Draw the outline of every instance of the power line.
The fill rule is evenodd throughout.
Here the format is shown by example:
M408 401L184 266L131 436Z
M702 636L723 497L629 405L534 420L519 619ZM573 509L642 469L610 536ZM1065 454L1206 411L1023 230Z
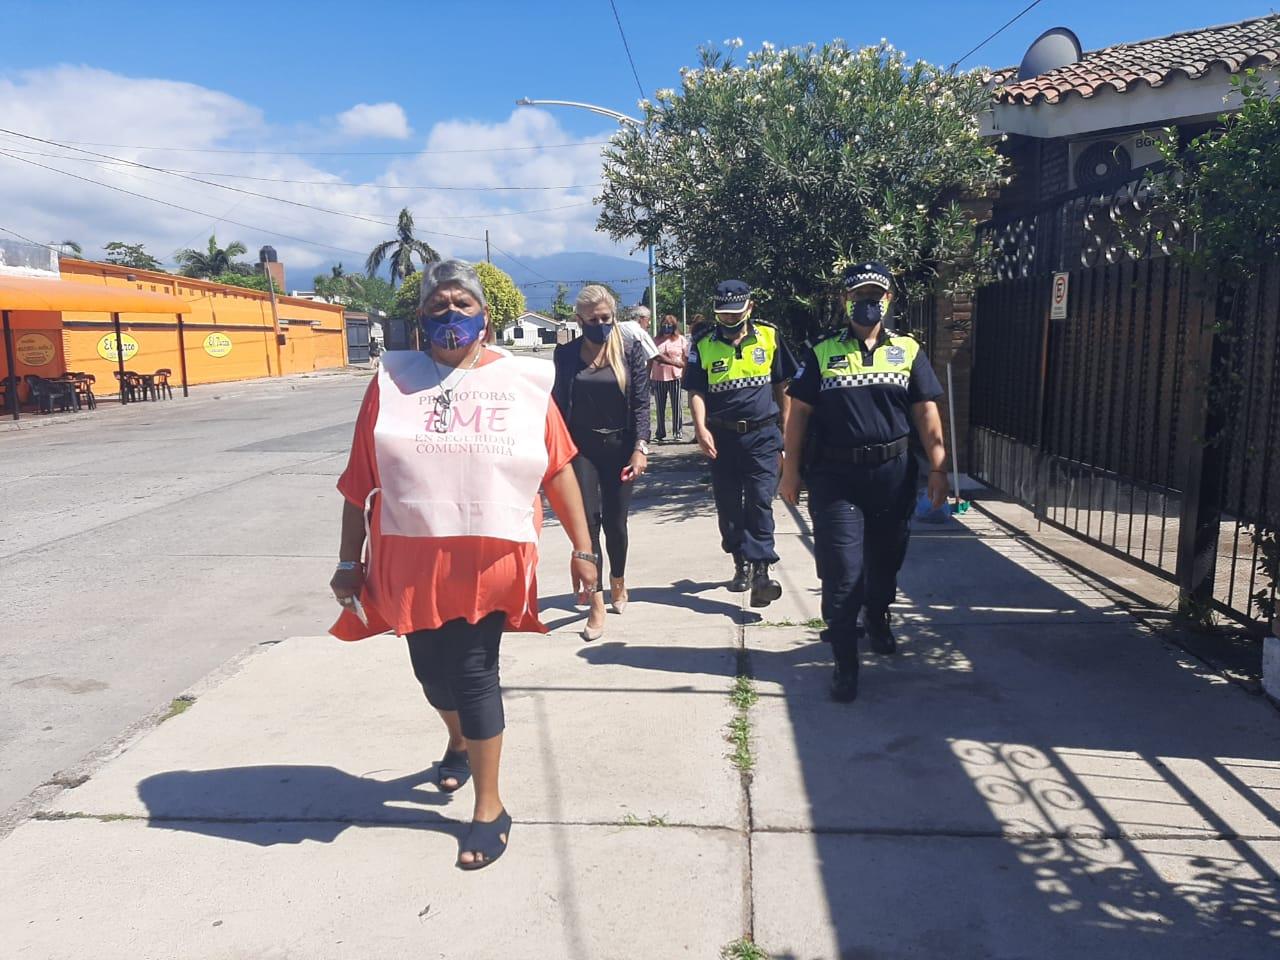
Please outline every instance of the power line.
M223 184L160 167L86 150L0 127L0 133L64 149L69 149L123 165L177 177L184 180L220 189L328 214L377 224L383 226L395 226L395 221L362 214L345 212L249 190L229 184ZM437 216L435 220L467 220L501 218L546 212L573 207L590 206L589 201L553 207L496 214ZM59 156L57 159L74 159ZM7 154L13 159L23 159Z
M88 141L69 141L65 143L88 146L168 152L280 156L371 157L469 154L545 150L609 144L612 141L590 141L522 146L479 148L468 148L448 150L372 151L280 151L224 148L200 148L108 143Z
M263 182L334 187L338 186L369 189L398 190L426 190L472 192L539 191L591 189L603 186L603 182L549 186L479 186L471 187L443 185L361 183L335 180L317 180L265 177L219 171L209 171L163 168L168 173L198 176L209 176ZM132 162L124 159L100 160L90 156L71 156L7 147L12 153L75 161L105 166L128 165ZM63 141L68 145L77 141Z
M615 0L609 0L634 78L641 98L645 98L645 89L639 78L634 59L620 17Z
M131 196L202 217L210 217L231 224L274 236L361 257L367 256L365 253L286 234L255 225L225 218L220 218L206 211L202 211L133 191L111 184L85 177L22 157L16 156L0 151L0 156L40 168ZM455 238L473 241L478 238L464 237ZM454 236L430 231L422 231L444 236Z
M1030 4L973 48L951 64L949 71L954 71L958 65L971 56L1000 34L1006 29L1039 4L1043 0L1034 0Z
M494 244L491 247L500 254L504 256L522 268L539 277L546 281L550 282L546 276L538 271L519 260L515 256Z

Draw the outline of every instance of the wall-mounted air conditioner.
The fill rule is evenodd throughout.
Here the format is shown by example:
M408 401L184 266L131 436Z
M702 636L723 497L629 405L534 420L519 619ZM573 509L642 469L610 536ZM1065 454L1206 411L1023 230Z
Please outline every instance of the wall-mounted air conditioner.
M1113 179L1129 171L1140 169L1162 159L1156 146L1159 132L1140 131L1119 135L1073 141L1069 144L1069 182L1071 188L1087 188Z

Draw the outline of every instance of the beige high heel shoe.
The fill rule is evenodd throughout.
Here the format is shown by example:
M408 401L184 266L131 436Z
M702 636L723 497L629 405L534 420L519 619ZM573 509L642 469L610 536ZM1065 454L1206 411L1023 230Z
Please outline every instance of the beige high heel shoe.
M619 615L623 614L628 604L628 598L624 578L610 578L610 585L611 608L614 613Z
M580 634L583 640L587 642L591 642L599 639L603 636L604 630L603 624L598 627L593 627L588 624L585 624ZM602 600L602 594L597 594Z

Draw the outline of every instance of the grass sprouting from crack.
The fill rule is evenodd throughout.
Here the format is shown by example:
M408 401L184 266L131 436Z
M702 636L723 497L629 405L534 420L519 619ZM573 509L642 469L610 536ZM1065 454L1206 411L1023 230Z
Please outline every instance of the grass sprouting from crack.
M741 710L747 710L757 702L758 696L752 678L745 676L737 676L735 680L734 688L731 693L731 698L736 706Z
M826 623L822 618L816 617L801 622L797 622L790 619L786 619L777 621L763 621L751 625L758 627L803 627L812 630L822 630L826 628Z
M643 819L629 812L623 817L623 825L632 826L663 827L668 826L666 814L658 815L650 815L647 819Z
M770 960L768 954L747 937L743 937L724 946L721 951L721 960Z
M159 722L162 723L185 712L195 703L195 696L183 695L172 700L167 712L160 718Z
M736 678L730 696L738 711L728 724L728 740L733 746L733 751L730 755L731 762L742 772L749 772L754 766L754 756L751 749L751 725L748 711L759 700L753 681L750 677L741 675Z

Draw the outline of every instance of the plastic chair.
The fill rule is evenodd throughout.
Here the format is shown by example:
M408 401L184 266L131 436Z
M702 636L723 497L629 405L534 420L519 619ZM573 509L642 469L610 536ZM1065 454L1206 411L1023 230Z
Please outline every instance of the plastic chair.
M154 378L154 388L158 399L166 395L168 399L173 399L173 392L169 382L172 372L171 368L161 368L155 371Z
M73 384L81 401L82 405L87 405L90 410L96 410L96 398L93 392L93 386L96 382L96 376L81 372L73 372L69 371L60 378Z

